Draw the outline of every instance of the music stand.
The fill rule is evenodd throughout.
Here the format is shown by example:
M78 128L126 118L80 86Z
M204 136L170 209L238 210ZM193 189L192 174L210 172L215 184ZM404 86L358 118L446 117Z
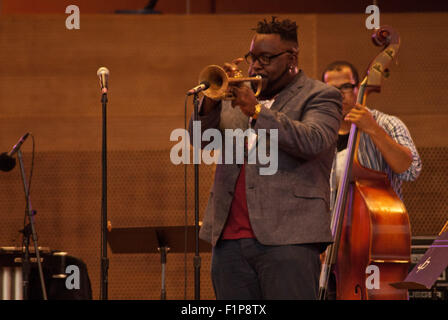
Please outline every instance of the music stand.
M439 276L448 265L448 220L437 238L435 239L430 247L416 265L402 282L392 283L390 285L398 289L419 290L430 290Z
M168 252L176 253L185 252L185 249L189 252L195 252L195 226L187 226L187 238L193 240L188 242L185 248L185 226L156 226L154 227L142 227L112 228L108 233L108 241L113 253L154 253L159 252L161 257L162 276L161 291L161 299L166 300L165 276L166 264L166 257ZM199 240L199 250L203 252L207 252L211 251L211 245L203 240Z

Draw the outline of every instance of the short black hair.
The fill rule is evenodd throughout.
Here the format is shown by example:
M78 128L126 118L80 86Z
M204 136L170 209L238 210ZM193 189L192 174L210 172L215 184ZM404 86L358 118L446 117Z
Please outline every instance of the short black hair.
M298 45L297 29L298 29L297 23L288 19L282 20L277 20L277 17L273 16L272 15L272 19L269 23L266 19L258 22L257 26L254 30L260 34L279 34L282 40L287 41L293 42Z
M355 85L359 85L359 75L357 70L355 66L349 62L341 60L339 61L335 61L331 63L326 67L322 73L322 80L324 83L324 77L326 72L331 71L335 71L333 70L339 71L344 67L349 67L351 71L354 79L355 81Z

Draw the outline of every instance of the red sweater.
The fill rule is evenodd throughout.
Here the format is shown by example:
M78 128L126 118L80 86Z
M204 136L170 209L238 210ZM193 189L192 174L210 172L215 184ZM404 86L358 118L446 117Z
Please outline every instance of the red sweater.
M232 202L228 218L222 234L222 239L232 239L251 238L255 238L253 231L250 224L249 215L247 205L245 183L245 164L243 164L240 171L239 177L238 177Z

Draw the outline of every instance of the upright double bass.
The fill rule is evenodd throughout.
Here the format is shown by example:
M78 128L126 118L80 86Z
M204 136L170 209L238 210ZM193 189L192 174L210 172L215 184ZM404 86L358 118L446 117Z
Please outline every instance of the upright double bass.
M336 200L332 214L332 228L334 243L327 247L325 262L322 267L319 289L319 299L326 299L330 275L334 275L336 290L336 299L352 300L363 299L400 300L408 298L408 291L394 288L389 284L401 281L406 277L409 268L411 249L411 237L409 219L406 208L391 186L388 178L385 173L362 167L359 162L357 153L359 138L357 126L352 123L347 148L347 156L343 174L339 182ZM388 66L396 56L400 45L399 35L391 27L385 26L375 31L371 38L375 45L384 47L382 51L373 59L368 68L367 74L360 85L357 102L365 106L368 93L380 92L382 79L388 76Z

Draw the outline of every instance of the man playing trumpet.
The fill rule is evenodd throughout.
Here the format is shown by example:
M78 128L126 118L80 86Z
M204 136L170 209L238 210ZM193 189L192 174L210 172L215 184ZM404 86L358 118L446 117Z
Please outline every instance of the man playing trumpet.
M262 175L258 169L263 165L258 162L239 164L218 163L213 184L199 236L213 245L211 276L217 299L316 299L320 269L319 255L331 240L329 202L329 178L341 117L341 95L338 90L308 77L298 67L297 23L287 20L279 20L273 17L271 21L260 21L245 58L249 66L249 77L262 76L262 87L258 98L254 93L256 84L252 82L253 89L243 85L231 85L228 90L234 97L229 108L222 100L215 100L205 96L201 103L199 114L202 131L210 128L221 129L240 127L244 129L249 126L256 132L262 129L278 132L278 171L271 175ZM230 78L239 72L236 65L244 60L240 58L222 66ZM190 135L193 127L190 121ZM250 140L247 148L251 148Z

